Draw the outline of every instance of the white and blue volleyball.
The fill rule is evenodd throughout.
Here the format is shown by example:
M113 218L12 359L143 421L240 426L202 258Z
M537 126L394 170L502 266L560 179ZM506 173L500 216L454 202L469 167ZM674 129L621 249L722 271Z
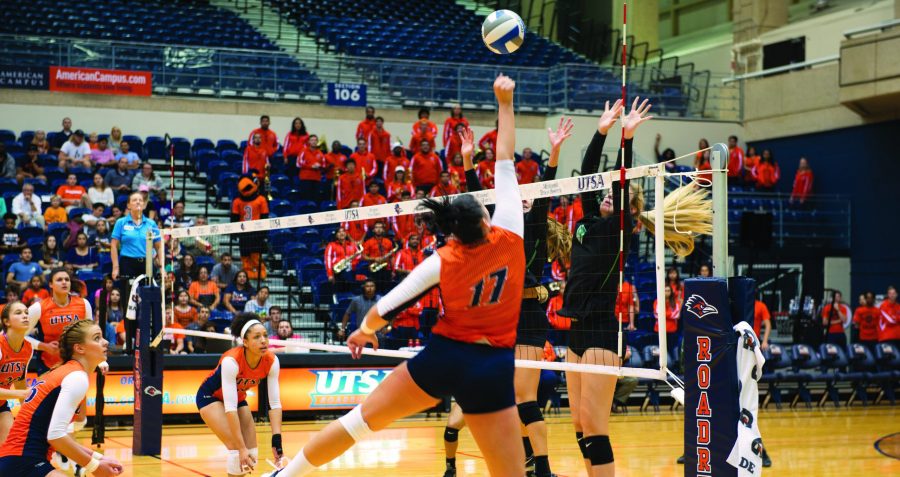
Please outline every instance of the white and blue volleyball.
M519 15L512 11L508 10L497 10L486 17L482 26L482 32L483 40L488 49L497 54L509 54L514 52L523 44L525 33L525 26L523 21Z

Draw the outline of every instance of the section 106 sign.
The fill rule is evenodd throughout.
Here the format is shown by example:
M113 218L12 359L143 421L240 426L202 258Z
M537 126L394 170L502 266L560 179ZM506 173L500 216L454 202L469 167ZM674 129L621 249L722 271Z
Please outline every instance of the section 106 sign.
M366 84L346 83L328 83L327 104L337 106L365 106L367 103L366 88Z

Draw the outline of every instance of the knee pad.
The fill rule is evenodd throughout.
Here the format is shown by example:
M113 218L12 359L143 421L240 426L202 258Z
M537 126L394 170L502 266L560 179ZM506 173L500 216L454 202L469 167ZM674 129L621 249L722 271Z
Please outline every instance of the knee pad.
M589 457L586 450L583 434L582 432L577 432L575 433L577 442L582 455L584 459L588 459Z
M67 433L73 434L81 430L85 427L87 423L87 419L78 421L74 421L69 424L67 428Z
M228 474L235 475L242 475L248 473L241 467L240 458L240 454L238 450L227 450L227 458L226 469Z
M588 455L585 457L590 460L592 465L604 465L614 462L614 458L612 449L608 435L597 435L595 436L590 436L583 439L586 451Z
M535 422L543 421L544 419L538 403L535 401L528 401L517 405L518 414L523 425L527 426Z
M361 411L361 405L358 405L338 420L354 441L358 441L373 433L363 418Z
M444 441L453 443L458 441L459 430L448 427L446 427L444 434Z

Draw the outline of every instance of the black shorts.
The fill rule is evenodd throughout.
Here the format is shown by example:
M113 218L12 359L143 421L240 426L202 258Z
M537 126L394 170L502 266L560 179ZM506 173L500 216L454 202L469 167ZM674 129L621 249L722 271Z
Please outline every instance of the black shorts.
M548 323L545 307L537 299L524 299L522 303L517 330L516 345L523 345L534 346L543 348L547 339Z
M7 477L45 477L54 470L52 464L44 458L38 458L22 456L9 456L5 457L0 457L0 476Z
M571 329L569 335L568 348L579 357L582 356L587 349L596 348L606 349L610 351L617 352L618 346L618 324L615 318L592 315L583 319L573 320ZM623 331L623 350L627 343L627 334Z
M0 413L9 412L11 412L11 407L10 409L9 401L5 401L2 406L1 404L0 407Z
M485 345L459 342L439 335L433 335L427 346L414 357L407 361L408 370L414 382L429 395L438 398L454 397L464 413L477 414L494 412L515 406L514 377L514 350L510 348L498 348Z

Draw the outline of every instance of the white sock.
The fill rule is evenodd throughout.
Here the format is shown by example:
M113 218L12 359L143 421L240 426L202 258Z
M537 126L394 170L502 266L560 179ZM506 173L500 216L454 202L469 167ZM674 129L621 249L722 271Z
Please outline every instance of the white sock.
M278 475L278 477L300 477L308 474L319 468L309 462L306 458L302 449L301 450Z

